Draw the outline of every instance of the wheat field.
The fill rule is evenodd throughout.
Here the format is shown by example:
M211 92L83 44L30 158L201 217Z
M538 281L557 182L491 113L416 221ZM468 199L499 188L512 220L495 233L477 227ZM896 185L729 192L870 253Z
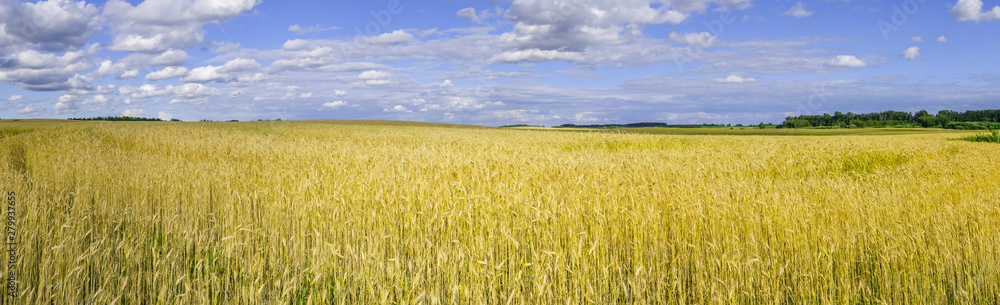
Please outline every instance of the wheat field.
M860 136L706 136L568 132L353 122L5 122L0 123L0 151L3 192L16 191L16 268L2 267L5 281L12 270L18 285L13 301L4 290L3 303L36 304L466 304L932 304L1000 302L1000 145L947 140L956 134L939 132Z

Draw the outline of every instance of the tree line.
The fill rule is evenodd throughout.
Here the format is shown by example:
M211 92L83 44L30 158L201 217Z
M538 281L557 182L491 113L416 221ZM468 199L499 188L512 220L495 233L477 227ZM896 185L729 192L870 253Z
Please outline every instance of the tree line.
M991 128L1000 129L1000 110L973 110L962 112L947 110L942 110L933 115L924 109L915 113L896 111L890 111L855 114L851 112L846 113L836 112L832 115L825 113L821 115L800 115L796 117L788 116L780 126L782 128L836 127L843 128L921 127L927 128L932 127L968 130L985 130Z

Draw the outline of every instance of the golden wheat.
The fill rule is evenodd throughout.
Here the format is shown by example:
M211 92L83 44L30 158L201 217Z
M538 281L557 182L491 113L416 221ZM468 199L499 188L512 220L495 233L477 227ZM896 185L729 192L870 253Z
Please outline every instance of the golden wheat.
M498 304L873 303L905 304L996 303L1000 297L1000 163L996 162L997 145L947 140L948 134L810 137L645 135L317 122L191 123L105 122L0 122L0 157L6 158L1 184L17 194L18 303L92 304L169 303Z

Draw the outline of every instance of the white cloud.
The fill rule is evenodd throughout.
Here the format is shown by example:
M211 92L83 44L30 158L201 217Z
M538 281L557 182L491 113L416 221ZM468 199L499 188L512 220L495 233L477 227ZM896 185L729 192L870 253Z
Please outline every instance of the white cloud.
M910 39L914 42L924 42L924 39L920 36L915 36Z
M27 105L20 105L16 108L18 108L18 113L21 114L33 115L45 110L45 107L39 106L33 104L29 104Z
M288 51L296 51L303 50L307 51L316 49L316 46L311 42L307 40L299 39L287 40L283 45L283 50Z
M321 105L321 110L324 109L335 109L343 106L347 106L349 104L341 100L337 101L331 102L327 102Z
M304 92L299 95L298 98L303 99L307 99L312 97L313 96L312 92Z
M939 42L943 43L948 41L946 37L944 36L940 36L935 40L938 42Z
M297 34L298 35L303 35L309 33L317 33L325 31L334 30L339 29L339 27L325 27L315 26L303 27L297 24L294 24L288 28L288 30Z
M960 21L986 22L1000 20L1000 6L995 6L988 11L982 11L984 5L981 0L958 0L958 2L952 7L950 12L953 17Z
M134 108L130 108L132 109L127 109L123 111L122 110L121 116L134 117L141 117L145 115L145 111L142 109Z
M173 117L173 115L169 112L163 111L159 111L157 117L162 120L167 121L171 120Z
M440 85L443 87L453 87L455 86L453 82L449 79L447 79Z
M462 9L457 12L457 16L468 20L472 22L478 22L480 21L476 13L476 12L475 8L470 7L468 8Z
M167 86L167 90L173 94L173 98L170 102L171 104L178 103L186 103L199 104L207 102L207 97L220 95L221 94L219 90L199 83L190 83L177 86Z
M241 43L221 42L212 42L216 47L216 49L212 51L215 53L226 53L236 51L242 48Z
M7 100L10 101L17 101L21 100L25 98L25 96L21 95L13 95Z
M854 56L850 55L838 55L836 58L832 59L825 64L829 66L840 67L864 67L868 65L861 60Z
M338 96L344 96L348 94L346 91L342 90L334 90L335 95Z
M130 95L134 99L142 99L170 94L169 90L164 89L160 89L157 85L146 84L139 87L123 86L119 89L119 93L123 95Z
M161 88L155 85L150 84L146 84L139 87L123 86L119 89L119 93L123 95L129 95L131 99L143 99L160 96L164 96L168 95L172 96L170 103L189 103L198 104L206 102L208 97L221 95L220 90L198 83L189 83L177 86L171 85Z
M109 95L98 94L84 100L82 104L95 104L106 105L111 102L116 101L117 101L117 97L107 96Z
M174 66L170 67L166 67L161 70L149 73L146 75L145 79L151 81L167 79L171 78L180 77L188 74L189 69L185 67L177 67Z
M278 72L298 70L309 70L318 68L329 65L340 59L331 47L310 47L306 41L293 41L295 40L284 43L293 50L285 50L279 55L283 58L274 61L267 69L270 72Z
M794 6L784 13L786 15L792 16L796 18L803 18L811 16L815 12L808 11L802 2L797 2Z
M419 111L424 112L433 110L438 111L462 111L484 109L482 108L497 106L504 106L505 104L499 101L494 102L488 101L481 101L477 98L454 96L448 96L435 103L429 103L423 106ZM426 100L414 100L415 104L422 104L426 103Z
M78 97L71 95L62 95L57 101L53 108L56 112L58 114L75 113L78 108Z
M370 71L365 71L359 74L357 78L364 80L373 80L386 79L392 76L392 74L387 72L375 70L368 70Z
M261 0L147 0L135 6L121 0L109 0L104 7L104 12L111 22L110 27L115 36L108 48L112 50L138 52L160 52L175 48L187 48L203 43L205 32L202 27L208 23L220 23L236 17L258 5Z
M730 75L729 77L723 78L715 79L716 82L725 83L741 83L754 82L757 80L754 78L746 77L746 78L736 75Z
M389 80L380 80L376 79L374 80L369 80L365 81L365 84L368 85L385 85L393 83Z
M80 74L94 67L90 57L98 50L95 46L85 50L79 51L66 52L61 56L49 53L42 53L31 49L5 56L4 63L0 65L0 81L10 83L17 87L35 91L45 91L68 90L76 88L83 88L92 86L91 79Z
M207 82L221 80L227 76L219 72L220 68L219 66L204 66L202 67L198 67L190 70L188 74L180 79L183 82Z
M237 58L232 60L228 61L222 66L220 70L227 73L238 72L252 71L260 69L261 65L254 59Z
M110 60L106 60L101 62L96 71L93 72L96 77L103 77L109 75L118 73L123 71L128 65L124 62L114 63Z
M392 112L401 113L412 112L412 111L401 105L395 105L394 107L388 108L384 108L383 111L386 112Z
M235 73L248 72L259 70L261 65L255 60L251 59L237 58L227 62L221 66L205 66L192 69L185 77L181 78L181 82L191 82L200 83L223 80L228 78L232 78Z
M185 51L181 50L174 49L170 49L156 55L149 59L149 64L153 66L164 66L181 65L185 63L190 57Z
M117 78L120 79L128 79L137 78L139 75L139 71L136 69L132 69L130 70L125 71Z
M85 45L90 37L103 27L103 20L96 6L83 1L55 0L33 2L5 1L0 6L0 26L5 34L9 35L15 41L28 44L45 51L67 51L79 48Z
M530 50L509 51L493 56L489 61L490 64L501 63L532 62L553 61L557 60L574 61L580 61L584 60L584 56L580 53L574 52L566 52L555 50L551 50L529 49Z
M710 47L716 43L717 38L713 36L708 32L692 33L682 34L678 34L674 32L668 33L668 37L675 41L679 43L691 45L700 47L705 48Z
M749 6L750 0L695 0L673 1L641 0L620 1L615 0L574 1L556 0L515 0L505 14L507 20L516 22L512 31L501 35L500 42L505 46L512 49L528 49L580 51L591 46L611 46L624 44L633 38L641 36L642 27L651 24L679 24L685 21L692 12L704 12L710 3L716 4L719 10L741 9Z
M382 34L369 38L369 43L376 44L396 44L406 42L414 39L413 35L403 30L398 30L391 32Z
M920 56L920 51L919 47L914 46L907 49L902 53L904 57L905 58L909 60L913 60Z

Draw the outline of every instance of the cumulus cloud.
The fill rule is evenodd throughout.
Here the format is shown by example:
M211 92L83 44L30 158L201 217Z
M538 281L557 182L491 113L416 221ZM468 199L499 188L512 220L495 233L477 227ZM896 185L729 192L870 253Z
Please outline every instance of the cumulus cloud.
M21 95L13 95L7 100L10 101L17 101L21 100L25 98L25 96Z
M343 96L347 95L347 92L343 90L334 90L335 95L338 96Z
M453 87L455 86L453 82L449 79L447 79L440 85L443 87Z
M157 117L158 118L162 120L167 121L172 120L173 116L170 112L163 111L159 111Z
M62 95L57 101L53 108L56 112L58 114L73 113L77 111L78 105L77 106L78 99L76 96L70 95Z
M85 50L68 52L60 56L49 53L41 53L35 50L28 50L7 56L2 59L4 63L0 67L0 81L7 82L17 87L35 91L53 91L92 87L91 80L79 74L94 67L90 57L97 51L96 47L92 47Z
M981 0L958 0L958 2L952 7L950 12L953 17L960 21L985 22L1000 20L1000 6L995 6L991 9L987 11L982 11L984 4Z
M287 41L284 46L292 49L285 49L281 54L281 59L276 60L267 68L269 72L279 73L277 72L300 70L309 70L318 68L332 64L339 59L339 58L331 47L316 47L307 41Z
M220 90L198 83L189 83L178 86L167 86L167 90L173 94L173 98L170 102L171 104L178 103L185 103L200 104L206 102L208 97L221 95Z
M88 39L103 26L103 21L96 6L81 1L55 0L33 2L3 1L0 5L0 29L18 42L29 44L41 50L58 52L77 49L85 45Z
M715 79L716 82L725 83L740 83L755 82L756 80L755 78L747 77L743 77L736 75L730 75L729 77L723 78Z
M808 11L802 2L798 2L791 8L785 12L785 16L786 15L792 16L796 18L803 18L811 16L815 12Z
M405 113L412 112L412 111L401 105L396 105L393 107L387 108L383 108L383 111L386 112Z
M336 101L323 103L320 108L323 109L335 109L343 106L347 106L349 104L344 101L340 100Z
M392 74L387 72L375 70L371 70L360 73L358 76L359 79L364 80L366 85L384 85L392 82L388 79L392 77Z
M156 55L149 59L149 64L153 66L161 66L180 65L185 63L190 57L185 51L181 50L174 49L170 49Z
M840 67L864 67L868 65L863 61L854 56L850 55L839 55L826 63L827 66Z
M515 0L505 14L505 18L516 23L512 31L501 35L500 41L509 48L552 50L565 49L577 51L590 46L613 45L620 45L637 35L641 35L641 27L650 24L678 24L686 20L692 11L703 10L708 4L713 2L726 8L735 8L739 5L745 5L749 1L679 1L672 4L649 0L626 1L610 0L583 1L539 0Z
M530 50L509 51L493 56L489 61L490 64L501 63L532 62L553 61L557 60L572 61L581 61L585 58L581 53L575 52L567 52L555 50L551 50L529 49Z
M147 0L135 6L121 0L112 0L105 3L104 12L111 22L111 28L115 35L108 48L112 50L138 52L160 52L175 48L187 48L202 43L204 39L203 25L209 23L220 23L236 17L258 5L261 0Z
M123 62L115 63L110 60L106 60L101 62L97 69L92 73L97 77L101 77L122 72L128 65Z
M154 81L184 76L188 74L189 68L183 67L171 66L173 67L166 67L161 70L149 73L145 77L146 80Z
M127 70L117 77L119 79L128 79L137 78L139 75L139 70L135 69L130 69L132 70Z
M19 115L20 114L32 115L37 114L45 110L47 108L40 106L39 106L32 104L29 104L25 105L18 105L17 107Z
M910 39L914 42L924 42L924 39L920 36L915 36Z
M227 62L221 66L206 66L195 68L189 71L187 75L180 80L184 82L194 82L201 83L214 81L218 81L226 79L233 78L235 74L243 72L249 72L259 70L261 65L255 60L251 59L237 58Z
M110 96L102 94L98 94L86 99L81 103L84 104L96 104L105 105L109 104L109 103L117 100L117 98L115 97Z
M123 95L130 95L134 99L144 99L146 98L160 96L169 94L171 90L162 89L155 85L150 84L146 84L139 87L123 86L119 89L119 93Z
M902 52L902 54L905 58L909 60L913 60L919 57L920 55L920 51L919 47L914 46L907 49Z
M939 42L943 43L948 41L946 37L944 36L940 36L935 40L938 42Z
M172 49L157 53L133 53L118 61L119 62L115 64L134 68L141 67L155 67L178 66L184 65L191 57L183 50Z
M369 43L374 44L396 44L406 42L414 39L413 35L403 30L398 30L391 32L382 34L369 38Z
M311 42L307 40L299 39L287 40L283 45L283 50L288 51L296 51L303 50L307 51L316 49L316 45Z
M470 8L465 8L460 10L457 12L457 16L468 20L472 22L478 22L480 21L476 13L476 12L475 8L469 7Z
M123 95L128 95L133 99L143 99L160 96L172 96L170 103L187 103L198 104L206 102L208 97L222 95L220 90L198 83L189 83L177 86L171 85L161 87L150 84L146 84L139 87L123 86L119 89L119 93Z
M668 33L668 37L675 41L679 43L696 46L704 48L710 47L716 43L717 38L709 33L708 32L692 33L682 34L678 34L673 32Z

